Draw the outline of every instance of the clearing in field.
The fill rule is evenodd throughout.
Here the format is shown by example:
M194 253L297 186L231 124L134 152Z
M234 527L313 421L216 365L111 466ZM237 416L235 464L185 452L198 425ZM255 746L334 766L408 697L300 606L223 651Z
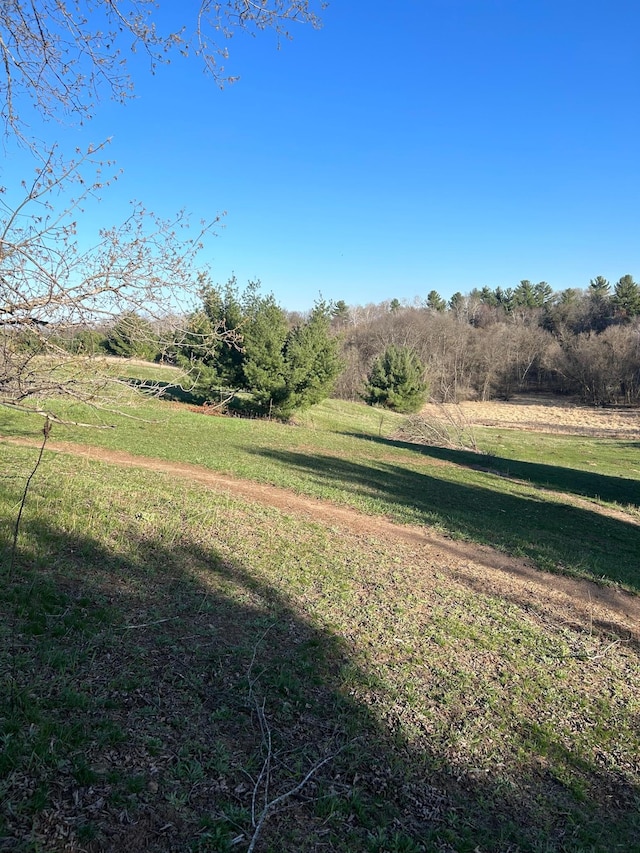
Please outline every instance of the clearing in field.
M542 405L545 427L537 428L532 405L482 411L479 424L464 415L482 452L414 444L402 438L403 419L333 401L314 408L298 426L210 418L156 401L140 409L147 421L123 420L116 430L89 432L55 427L25 506L15 564L1 586L0 849L34 851L429 851L640 850L640 616L638 575L640 448L632 426L570 423L572 434L553 428L555 413ZM3 564L8 565L17 507L36 456L37 427L14 415L1 428ZM528 432L513 430L526 411Z

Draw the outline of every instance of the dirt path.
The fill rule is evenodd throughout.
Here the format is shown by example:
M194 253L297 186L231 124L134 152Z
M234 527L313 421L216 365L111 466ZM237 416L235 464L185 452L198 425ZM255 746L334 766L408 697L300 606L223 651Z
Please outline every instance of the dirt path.
M513 558L486 546L451 540L428 529L395 524L383 518L365 515L353 509L317 499L301 496L286 489L224 475L195 465L137 456L123 452L63 442L51 442L46 445L49 452L63 453L120 466L150 470L189 480L211 489L270 506L288 514L297 514L324 524L341 527L356 537L395 540L405 545L405 556L413 562L416 572L436 569L460 583L477 591L514 602L542 621L559 623L586 631L601 630L612 632L623 640L640 641L640 598L613 587L602 587L592 582L543 572L524 560ZM6 443L36 447L37 443L30 440L0 437Z

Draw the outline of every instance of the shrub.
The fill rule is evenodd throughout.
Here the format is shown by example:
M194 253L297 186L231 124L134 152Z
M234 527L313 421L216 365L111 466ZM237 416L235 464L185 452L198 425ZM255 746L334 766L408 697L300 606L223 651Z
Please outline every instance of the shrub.
M134 312L128 312L120 316L108 334L106 342L106 350L113 355L124 357L137 357L153 361L159 353L159 341L149 322Z
M417 412L428 397L427 385L424 379L424 367L413 351L406 347L398 347L391 345L385 349L384 353L376 358L372 365L362 398L370 405L380 405L404 413Z

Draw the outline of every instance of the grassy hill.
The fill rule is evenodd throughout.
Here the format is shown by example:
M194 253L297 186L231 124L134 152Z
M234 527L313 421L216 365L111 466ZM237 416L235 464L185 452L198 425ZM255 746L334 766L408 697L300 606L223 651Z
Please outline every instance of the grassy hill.
M482 559L447 551L446 541L489 543L547 568L638 590L639 498L637 444L566 436L531 436L483 430L477 439L490 456L409 444L394 437L401 419L368 408L328 401L295 425L209 417L161 401L133 402L125 417L97 415L118 429L92 430L53 426L58 452L45 452L25 505L14 567L9 559L16 514L37 450L0 440L0 507L3 577L0 593L0 849L32 851L431 851L640 851L640 665L638 637L531 598L531 587L498 585ZM291 508L279 509L176 476L59 452L67 441L198 466L290 490ZM296 494L449 535L438 548L321 521L295 511ZM7 438L38 440L38 424L21 415L3 412L0 433Z

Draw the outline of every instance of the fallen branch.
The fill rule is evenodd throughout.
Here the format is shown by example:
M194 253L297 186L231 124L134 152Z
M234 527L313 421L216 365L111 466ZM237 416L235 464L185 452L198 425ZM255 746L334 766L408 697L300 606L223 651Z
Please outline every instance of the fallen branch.
M284 793L268 803L262 811L254 831L247 853L253 853L260 833L265 822L270 813L283 803L287 799L298 794L317 772L323 766L336 757L337 752L317 762L309 771L302 781L292 789Z
M406 440L431 446L437 446L452 449L460 449L480 453L476 437L471 424L459 405L453 407L449 404L438 404L439 417L427 417L423 415L416 415L407 419L400 430L399 437Z
M260 727L262 744L266 752L262 767L253 787L251 813L251 820L253 831L246 853L253 853L266 821L275 812L289 799L297 795L309 782L320 769L335 758L339 751L318 760L309 770L302 780L286 791L270 800L269 795L273 757L273 747L272 730L265 712L266 700L259 701L254 692L254 688L259 676L252 678L252 670L256 660L259 646L276 623L272 623L263 633L254 646L252 657L247 673L247 679L249 686L249 698L255 709ZM261 788L264 805L257 816L257 803L261 793Z

